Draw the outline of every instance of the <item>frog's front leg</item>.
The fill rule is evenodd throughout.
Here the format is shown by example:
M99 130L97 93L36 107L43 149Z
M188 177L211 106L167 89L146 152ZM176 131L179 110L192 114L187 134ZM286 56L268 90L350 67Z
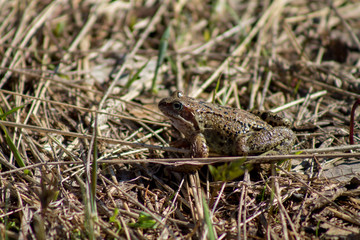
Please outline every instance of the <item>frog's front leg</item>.
M256 132L252 132L243 136L240 136L237 140L237 145L236 143L237 150L238 155L245 155L262 154L266 155L283 154L288 154L291 150L294 144L295 140L295 136L292 130L286 127L275 127L271 129L264 129Z
M190 139L191 146L190 151L190 153L191 157L196 158L207 158L209 154L209 149L206 143L206 140L202 133L197 133L186 139ZM184 172L186 173L193 172L200 169L203 166L199 165L194 165L187 164L183 165L170 168L174 171L179 172Z
M207 158L209 155L209 149L207 145L205 137L200 133L198 133L191 137L191 157L198 158Z

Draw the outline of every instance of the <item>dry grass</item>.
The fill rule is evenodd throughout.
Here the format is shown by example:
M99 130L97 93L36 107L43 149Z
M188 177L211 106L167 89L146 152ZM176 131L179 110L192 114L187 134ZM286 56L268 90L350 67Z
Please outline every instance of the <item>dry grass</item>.
M349 123L351 106L360 96L360 2L340 0L328 1L237 1L233 0L203 1L90 1L27 1L15 0L0 2L0 106L3 112L15 111L1 119L0 154L0 226L2 239L84 239L105 238L148 239L202 239L206 238L233 239L311 239L360 238L360 167L358 145L349 145ZM193 160L185 158L190 150L170 147L168 143L180 137L157 108L157 101L179 88L191 96L208 100L213 98L217 82L216 101L244 109L270 109L283 112L292 121L297 140L291 159L271 172L245 171L245 176L229 181L214 181L205 165L199 172L186 174L173 172L163 166L183 163L208 163L233 161L239 158L216 158ZM170 29L167 54L159 70L156 82L152 85L161 38L168 25ZM255 157L246 160L254 163L279 161L281 157Z

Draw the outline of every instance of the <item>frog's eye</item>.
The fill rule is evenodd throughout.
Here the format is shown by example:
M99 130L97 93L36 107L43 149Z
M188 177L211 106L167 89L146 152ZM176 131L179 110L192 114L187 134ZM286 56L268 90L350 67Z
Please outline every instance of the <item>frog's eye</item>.
M176 110L181 110L183 108L183 104L179 102L174 102L173 105L173 109Z

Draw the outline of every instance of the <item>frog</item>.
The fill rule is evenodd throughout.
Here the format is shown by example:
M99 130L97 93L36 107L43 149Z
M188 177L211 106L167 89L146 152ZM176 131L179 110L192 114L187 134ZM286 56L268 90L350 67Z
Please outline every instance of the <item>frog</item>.
M175 91L168 97L163 99L158 103L158 107L163 114L169 118L172 124L184 137L190 144L190 155L194 158L207 158L211 152L223 156L271 155L282 154L288 154L291 150L295 142L295 134L290 128L291 124L289 120L269 111L261 111L257 110L251 111L215 104L185 96L182 91Z

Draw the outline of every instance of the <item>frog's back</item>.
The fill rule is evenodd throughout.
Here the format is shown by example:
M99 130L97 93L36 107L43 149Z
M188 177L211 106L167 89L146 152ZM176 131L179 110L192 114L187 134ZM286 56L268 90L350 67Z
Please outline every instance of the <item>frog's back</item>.
M204 135L207 143L214 152L227 155L237 155L236 145L236 141L239 137L251 132L263 129L268 129L273 128L258 117L244 110L222 106L200 101L195 114L201 133Z

